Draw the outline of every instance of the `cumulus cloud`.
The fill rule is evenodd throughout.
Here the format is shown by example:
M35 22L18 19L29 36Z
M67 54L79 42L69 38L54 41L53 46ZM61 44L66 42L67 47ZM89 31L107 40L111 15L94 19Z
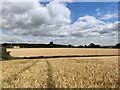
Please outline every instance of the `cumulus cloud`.
M116 14L109 14L109 13L105 15L100 19L103 20L107 20L113 18L117 18L119 16Z
M73 2L73 0L4 0L1 2L52 2L50 1L59 2Z
M22 33L24 32L30 34L35 33L33 32L38 31L40 32L43 28L44 27L55 26L53 27L59 26L59 27L65 24L69 24L71 22L70 19L70 11L66 6L64 3L52 2L45 6L40 5L42 4L37 3L33 3L29 2L25 3L20 3L16 2L12 3L8 2L10 3L3 3L3 28L6 30L13 30L14 32L16 31L20 31ZM56 13L57 12L59 13Z
M12 35L12 37L7 35L5 35L3 34L1 38L0 36L0 41L4 42L2 43L7 42L23 42L24 41L23 38L18 36Z
M2 0L2 2L39 2L41 0Z
M109 16L111 15L106 15L101 19L99 19L93 16L88 15L80 17L73 23L71 21L71 12L69 8L67 7L66 3L62 2L57 2L54 0L51 2L45 5L40 4L37 0L34 2L5 2L3 3L2 14L2 18L0 18L2 22L2 23L0 26L3 30L3 31L13 33L10 35L13 35L13 38L9 38L8 35L9 34L3 35L3 42L16 42L20 41L27 42L32 42L36 43L38 42L42 43L46 43L50 41L55 41L56 43L69 44L69 43L74 44L78 44L76 45L90 43L91 41L96 43L100 43L102 38L103 39L109 40L108 39L108 37L115 40L118 37L115 37L118 29L118 22L111 23L109 22L104 22L103 19L109 19L115 17L115 15ZM100 40L97 39L101 38Z

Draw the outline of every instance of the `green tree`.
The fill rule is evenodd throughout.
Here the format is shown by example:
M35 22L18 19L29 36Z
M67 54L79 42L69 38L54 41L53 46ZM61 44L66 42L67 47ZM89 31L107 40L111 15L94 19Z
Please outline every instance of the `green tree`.
M0 59L5 60L13 59L12 58L12 56L10 56L10 52L7 52L6 48L4 47L0 47Z

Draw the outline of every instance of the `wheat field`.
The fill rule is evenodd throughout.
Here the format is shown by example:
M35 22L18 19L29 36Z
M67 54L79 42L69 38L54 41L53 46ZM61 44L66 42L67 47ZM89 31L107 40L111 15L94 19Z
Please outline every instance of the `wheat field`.
M118 57L116 56L111 56L107 57L87 57L65 58L39 59L35 59L25 60L27 59L18 60L2 61L2 80L3 78L2 87L5 88L113 88L117 87L118 83Z
M117 55L115 56L107 56L99 57L101 56L91 57L74 57L59 58L39 59L19 59L4 61L0 61L1 64L2 62L2 88L114 88L118 86L118 49L101 49L93 48L95 49L85 48L80 49L76 48L21 48L17 49L7 49L7 51L10 51L12 56L17 57L22 57L41 56L53 56L72 55Z
M28 56L26 57L37 56L57 56L61 55L59 56L66 55L118 55L118 49L112 49L98 48L20 48L16 49L8 49L6 50L12 52L10 53L12 56L19 57L24 57Z

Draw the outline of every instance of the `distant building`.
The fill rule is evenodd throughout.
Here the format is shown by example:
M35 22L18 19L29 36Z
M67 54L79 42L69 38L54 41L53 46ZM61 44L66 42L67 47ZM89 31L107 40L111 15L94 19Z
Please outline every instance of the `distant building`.
M20 48L20 46L13 46L13 48Z
M8 45L7 48L20 48L20 46L18 45Z

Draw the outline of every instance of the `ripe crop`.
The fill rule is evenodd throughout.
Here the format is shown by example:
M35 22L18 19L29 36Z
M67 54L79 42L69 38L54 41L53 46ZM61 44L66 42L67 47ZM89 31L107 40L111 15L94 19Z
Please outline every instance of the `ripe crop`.
M116 56L109 56L107 57L88 57L70 58L64 58L38 59L33 59L27 60L29 59L19 60L1 61L2 63L2 74L3 78L2 87L5 88L107 88L112 88L117 87L118 81L118 57Z

